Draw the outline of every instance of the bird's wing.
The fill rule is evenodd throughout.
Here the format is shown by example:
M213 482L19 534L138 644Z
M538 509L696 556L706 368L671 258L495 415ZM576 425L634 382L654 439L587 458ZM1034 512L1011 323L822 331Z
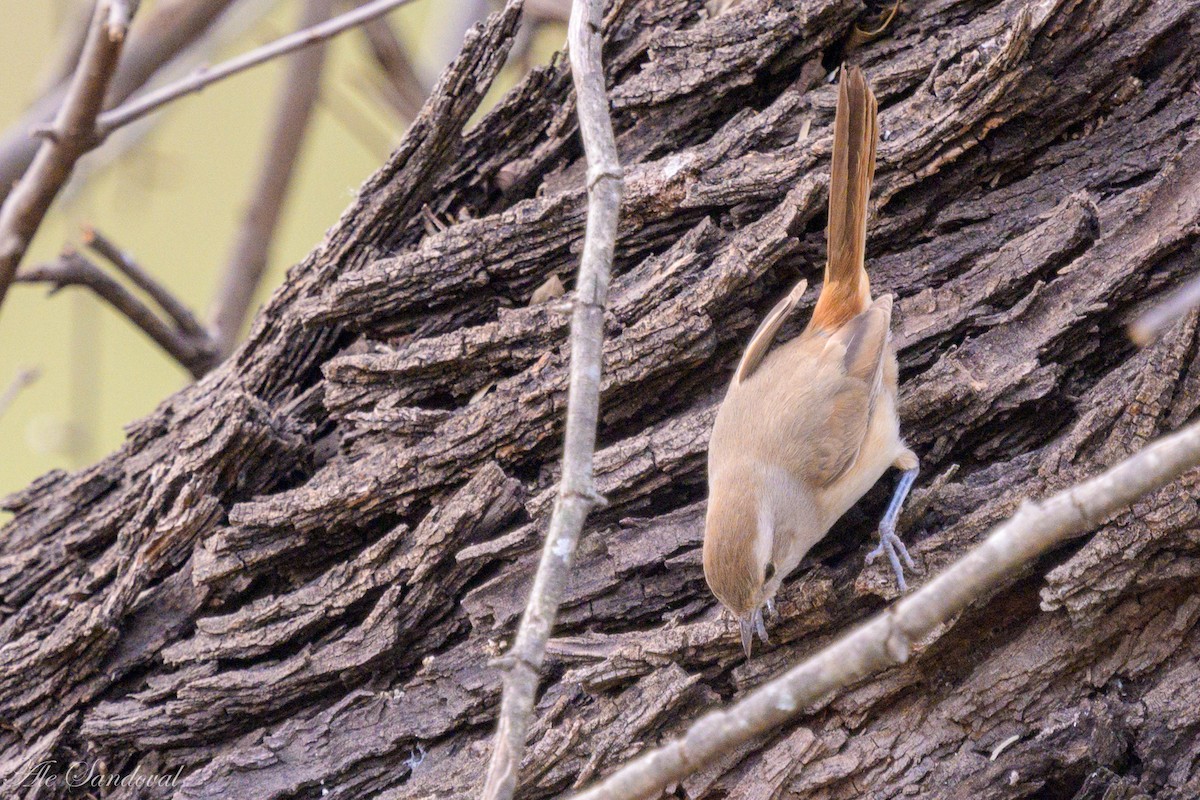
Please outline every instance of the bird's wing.
M892 302L891 296L884 296L829 336L811 372L811 394L802 407L790 409L791 424L784 434L790 441L787 445L791 470L813 485L824 486L834 482L850 468L857 458L867 433L882 379Z
M807 280L801 280L784 299L777 303L764 319L750 340L734 375L734 384L739 385L749 378L763 360L784 320L792 313L807 287Z
M826 347L826 354L832 358L840 358L844 373L848 378L866 383L869 388L869 397L872 409L881 384L893 302L892 295L884 295L875 301L863 312L849 321L832 335Z

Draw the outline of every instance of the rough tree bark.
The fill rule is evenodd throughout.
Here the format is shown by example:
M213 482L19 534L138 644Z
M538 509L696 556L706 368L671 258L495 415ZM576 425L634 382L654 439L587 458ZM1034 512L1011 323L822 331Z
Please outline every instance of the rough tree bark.
M1122 327L1195 269L1200 248L1200 5L1182 0L936 0L904 9L885 38L845 51L862 6L848 0L745 0L710 20L699 0L622 0L609 5L606 58L626 188L609 311L596 487L611 504L591 517L548 655L519 797L566 794L820 646L894 597L886 567L861 564L888 487L880 486L843 520L784 589L770 647L749 663L704 585L700 564L706 436L724 383L757 319L800 274L819 281L834 90L824 78L843 57L863 64L878 94L884 137L868 251L874 290L895 292L904 426L927 474L901 526L925 575L952 561L1020 503L1095 473L1200 410L1200 321L1195 313L1143 351L1127 343ZM532 291L550 276L571 277L583 231L584 177L565 60L533 73L472 129L464 127L503 61L518 19L512 6L470 36L400 148L308 259L293 270L233 359L132 427L121 450L79 474L51 473L4 503L16 516L0 535L0 775L11 779L41 760L101 760L112 773L184 771L175 788L111 790L110 797L253 798L474 796L482 783L501 680L486 662L505 647L523 603L552 501L565 391L568 311L559 301L527 306ZM675 788L679 797L1193 797L1200 793L1199 471L1039 564L924 642L910 662L817 706L796 724L705 768Z

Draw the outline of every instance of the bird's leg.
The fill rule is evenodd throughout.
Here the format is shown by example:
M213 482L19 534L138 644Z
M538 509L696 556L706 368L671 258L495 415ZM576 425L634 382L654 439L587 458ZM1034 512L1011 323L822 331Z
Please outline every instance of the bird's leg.
M909 451L906 455L911 457L911 461L906 458L901 460L905 467L886 512L879 526L880 544L866 556L866 563L870 564L880 555L886 553L895 574L899 588L902 592L907 590L901 563L901 558L910 569L916 567L904 544L895 532L896 524L904 502L919 472L915 455Z
M767 611L771 617L777 616L776 605L773 597L766 600L765 604Z

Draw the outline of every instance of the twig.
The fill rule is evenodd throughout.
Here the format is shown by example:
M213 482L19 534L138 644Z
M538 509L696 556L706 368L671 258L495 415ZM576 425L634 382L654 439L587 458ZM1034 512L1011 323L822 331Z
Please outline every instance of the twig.
M82 238L86 245L111 263L149 296L172 320L185 333L198 338L207 337L208 334L189 309L180 302L135 261L131 256L94 228L89 226L84 229Z
M131 33L108 89L105 100L106 107L122 102L154 76L161 68L202 37L236 0L188 0L188 2L160 3L145 16ZM25 172L34 158L40 143L30 132L47 124L62 104L67 88L67 80L73 72L90 26L85 23L78 42L66 49L74 56L58 82L48 91L6 132L0 145L0 203L7 196L10 188Z
M1162 302L1141 315L1129 326L1128 333L1131 339L1141 347L1150 343L1167 327L1196 307L1200 305L1200 275L1196 275Z
M110 0L97 0L86 42L66 96L45 141L41 145L29 169L0 208L0 305L24 255L52 202L69 178L78 159L95 145L95 122L122 48L124 36L114 37L109 24Z
M219 359L224 359L233 351L264 272L290 182L319 93L325 49L322 45L305 50L290 61L280 92L275 118L266 140L264 161L250 204L239 231L232 255L226 267L213 307L211 325ZM327 20L332 12L334 0L307 0L301 23L302 28L309 29Z
M384 95L405 122L411 121L420 110L428 94L428 88L423 86L406 49L387 20L380 18L363 25L362 30L374 58L388 82Z
M142 301L80 253L68 251L55 261L25 269L15 278L18 283L49 283L53 293L66 286L85 286L134 323L196 378L203 376L215 363L213 346L207 335L198 336L171 326L160 318Z
M291 34L211 68L200 68L185 78L144 94L100 116L97 122L97 135L102 139L117 129L134 121L185 95L197 92L211 84L273 59L326 40L338 34L376 18L412 0L374 0L368 3L313 27Z
M9 384L0 395L0 417L6 412L20 392L37 380L41 372L36 368L27 367L20 369Z
M613 258L623 185L611 120L603 70L601 24L604 0L574 0L567 36L582 140L588 165L587 181L588 203L586 229L571 327L571 360L562 477L538 569L512 650L506 655L502 702L484 794L485 800L510 800L515 790L545 649L567 581L581 530L589 510L601 501L593 486L593 460L598 416L602 355L604 310Z
M574 796L573 800L628 800L652 796L738 746L779 727L828 694L909 659L914 645L974 601L986 596L1021 567L1064 540L1095 527L1111 515L1200 464L1200 423L1195 423L1135 453L1108 471L1040 502L1025 502L1013 517L995 529L984 541L917 591L726 709L711 712L693 724L683 736L638 757L593 787Z

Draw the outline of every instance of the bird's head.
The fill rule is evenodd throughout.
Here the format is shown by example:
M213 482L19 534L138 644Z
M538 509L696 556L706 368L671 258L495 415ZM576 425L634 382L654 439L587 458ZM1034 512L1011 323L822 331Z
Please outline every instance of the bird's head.
M750 656L753 633L757 630L761 640L767 641L761 607L772 599L779 584L776 565L771 562L774 534L774 524L768 503L752 475L735 471L716 476L711 482L703 550L703 564L707 582L714 595L738 618L744 650Z

